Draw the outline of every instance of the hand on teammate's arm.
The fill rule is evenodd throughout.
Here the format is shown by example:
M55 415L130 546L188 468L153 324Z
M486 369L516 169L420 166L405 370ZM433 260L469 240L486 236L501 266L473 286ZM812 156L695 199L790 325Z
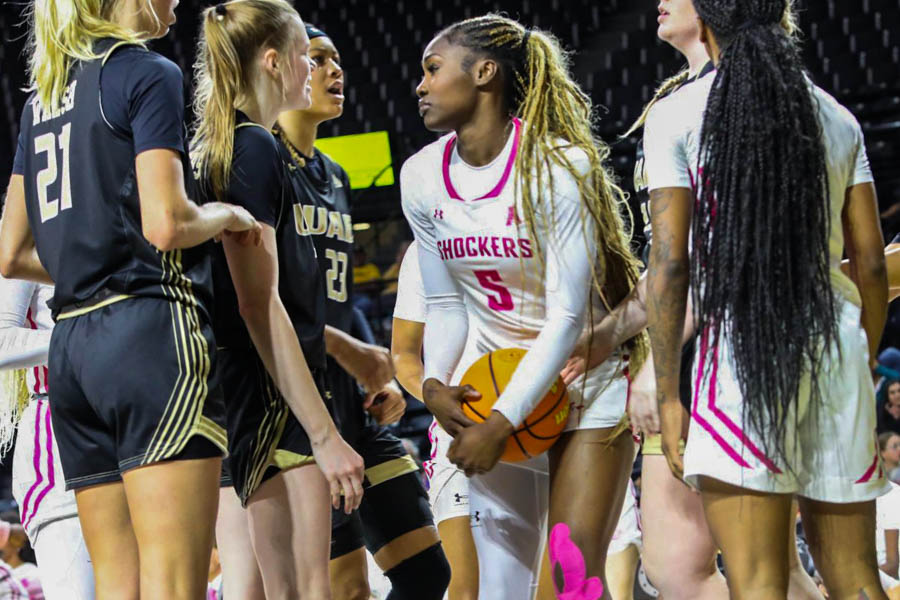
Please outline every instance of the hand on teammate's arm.
M277 249L274 229L268 225L263 227L261 246L242 246L227 237L224 241L224 249L237 296L241 315L247 327L254 345L268 372L311 441L313 453L317 464L329 483L333 507L340 508L342 494L344 498L344 511L348 514L359 506L362 498L364 470L363 460L341 437L320 395L305 358L294 328L279 296Z
M850 276L856 284L862 300L862 324L868 339L870 362L874 366L882 333L887 317L888 295L888 278L874 183L869 182L852 186L847 191L842 217L845 243L850 265Z
M30 280L53 285L53 281L39 260L27 215L25 203L24 181L22 176L13 174L10 179L0 227L0 272L4 277Z
M684 333L685 312L688 305L689 275L689 253L688 246L692 201L691 189L686 188L661 188L650 191L651 223L653 234L647 280L647 298L649 330L654 363L663 451L672 472L680 478L683 474L683 465L679 450L683 418L679 395L679 384L682 340Z
M327 325L325 331L326 350L364 389L369 394L380 392L392 381L395 375L395 370L390 351L385 348L360 341L340 330Z
M261 225L242 207L220 202L212 202L197 206L186 194L181 157L178 152L170 149L153 149L139 153L135 160L143 234L160 251L194 247L211 239L229 236L242 245L260 245Z
M392 380L379 392L371 393L367 395L363 405L363 408L376 419L377 423L382 426L389 425L398 422L405 413L407 404L402 392L396 382Z

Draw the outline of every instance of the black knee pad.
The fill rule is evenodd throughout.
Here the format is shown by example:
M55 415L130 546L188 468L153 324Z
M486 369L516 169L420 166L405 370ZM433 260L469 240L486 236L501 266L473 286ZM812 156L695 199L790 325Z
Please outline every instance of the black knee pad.
M439 542L416 555L402 562L385 573L392 584L392 589L386 600L442 600L450 581L450 566Z

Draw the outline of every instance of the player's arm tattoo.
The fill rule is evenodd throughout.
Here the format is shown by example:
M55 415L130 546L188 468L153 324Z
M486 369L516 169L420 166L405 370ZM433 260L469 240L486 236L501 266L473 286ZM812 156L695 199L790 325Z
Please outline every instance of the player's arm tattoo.
M657 393L660 400L677 400L682 340L689 285L688 237L690 226L691 196L690 190L679 188L664 188L650 192L650 203L652 240L647 278L647 292L648 324L657 380Z

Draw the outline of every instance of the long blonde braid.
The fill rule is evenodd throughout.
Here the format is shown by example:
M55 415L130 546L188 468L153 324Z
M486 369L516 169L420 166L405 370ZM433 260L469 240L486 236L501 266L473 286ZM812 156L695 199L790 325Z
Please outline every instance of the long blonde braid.
M640 263L630 250L629 242L630 234L622 218L626 200L624 192L615 182L606 164L610 151L608 146L594 134L595 115L590 98L571 77L569 57L555 37L548 32L525 28L514 20L493 13L458 22L437 35L495 60L501 65L505 82L510 114L520 118L523 124L516 162L516 186L522 202L523 216L536 245L536 253L541 263L545 257L536 232L540 216L553 218L553 197L544 191L553 188L551 166L558 165L576 177L582 200L585 229L590 229L597 252L592 275L595 291L609 310L626 297L638 280ZM637 372L647 355L649 346L645 334L640 334L628 343L631 358L630 371ZM569 160L565 151L573 147L583 151L589 159L590 169L584 175ZM546 206L550 210L536 210Z

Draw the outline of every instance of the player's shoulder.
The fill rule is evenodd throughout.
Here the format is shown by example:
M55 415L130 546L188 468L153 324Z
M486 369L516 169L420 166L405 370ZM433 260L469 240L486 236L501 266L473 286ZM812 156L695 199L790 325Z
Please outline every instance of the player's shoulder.
M320 156L326 166L327 170L343 180L349 180L349 177L345 169L331 157L326 153L316 148L315 152Z
M848 108L843 105L830 94L815 84L811 84L812 94L826 134L830 133L839 137L851 135L855 137L855 134L861 132L861 127L857 119Z
M697 80L683 86L655 102L648 113L646 121L646 128L653 130L673 130L692 125L696 117L702 116L709 93L715 80L715 70Z
M173 61L154 51L136 44L121 43L111 47L104 56L104 70L132 78L145 78L152 77L160 79L183 81L183 74L180 67Z
M235 157L239 154L264 159L280 156L279 143L269 130L262 126L247 120L239 120L235 128L234 141L234 151Z
M447 143L454 134L447 134L425 146L406 160L401 168L401 186L404 181L410 182L427 178L433 178L441 176L444 149Z

